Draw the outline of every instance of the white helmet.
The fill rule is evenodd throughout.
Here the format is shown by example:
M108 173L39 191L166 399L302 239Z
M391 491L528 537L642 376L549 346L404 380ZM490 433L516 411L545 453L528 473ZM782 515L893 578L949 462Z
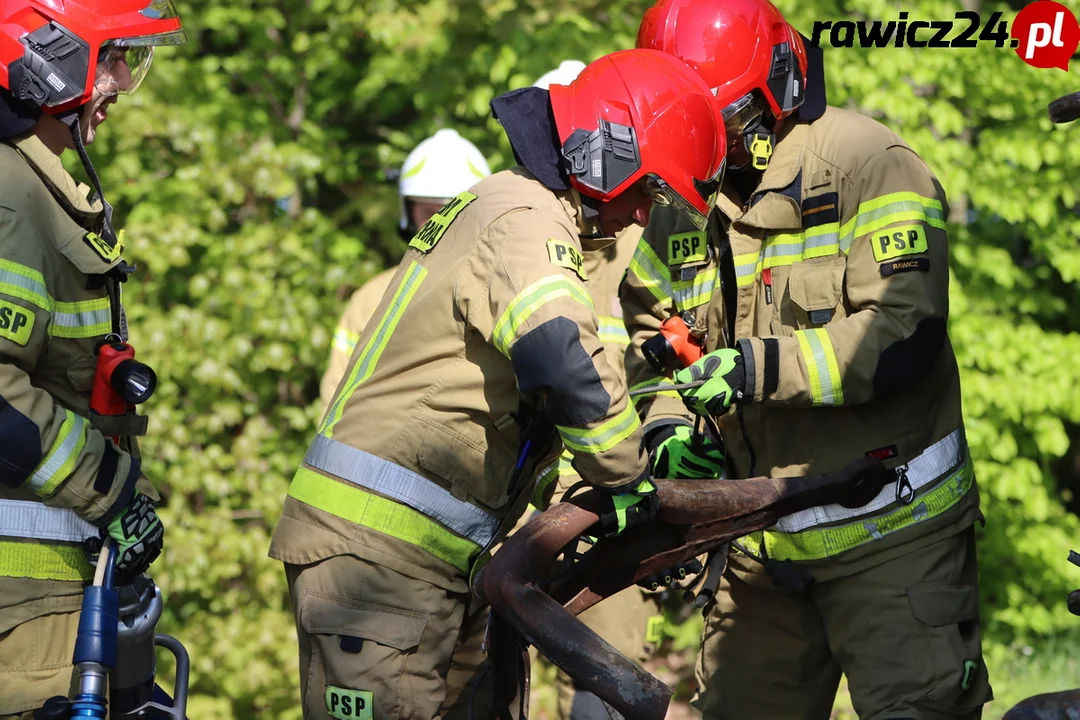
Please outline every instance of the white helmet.
M586 66L586 64L577 60L564 60L557 68L544 74L534 83L534 87L548 89L551 84L568 85L572 83Z
M478 148L451 129L442 129L420 143L410 152L401 168L398 185L401 210L400 229L407 229L409 222L405 203L408 198L451 198L466 190L478 181L490 174L489 166Z

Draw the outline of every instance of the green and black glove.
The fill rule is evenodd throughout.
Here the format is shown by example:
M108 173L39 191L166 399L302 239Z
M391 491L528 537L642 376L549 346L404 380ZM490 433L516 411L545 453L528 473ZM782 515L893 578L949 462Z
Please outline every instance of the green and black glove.
M163 526L154 508L152 501L145 495L136 491L129 504L107 527L108 536L114 541L116 556L116 571L137 575L145 571L161 552L163 545Z
M631 490L610 496L612 508L601 512L599 522L589 530L587 534L599 537L613 537L619 535L625 531L649 522L655 517L659 509L659 502L656 492L656 487L649 479L644 479Z
M705 435L700 435L695 446L692 429L686 425L670 423L650 432L649 443L653 477L677 479L715 479L721 477L725 470L725 460L723 448L716 442Z
M723 348L707 354L688 367L674 372L674 383L681 384L704 381L700 386L678 390L686 407L696 414L708 416L720 416L727 412L733 403L743 399L746 378L743 358L737 349Z

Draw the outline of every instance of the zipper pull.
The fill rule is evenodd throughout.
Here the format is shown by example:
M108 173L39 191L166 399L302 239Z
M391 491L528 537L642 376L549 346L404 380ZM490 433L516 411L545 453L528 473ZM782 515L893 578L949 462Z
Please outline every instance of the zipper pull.
M771 268L765 268L762 272L762 277L765 289L765 298L766 304L771 305L773 301L772 280Z
M894 471L897 475L896 496L895 494L896 501L904 505L910 504L914 499L915 493L907 474L908 468L908 463L897 467Z

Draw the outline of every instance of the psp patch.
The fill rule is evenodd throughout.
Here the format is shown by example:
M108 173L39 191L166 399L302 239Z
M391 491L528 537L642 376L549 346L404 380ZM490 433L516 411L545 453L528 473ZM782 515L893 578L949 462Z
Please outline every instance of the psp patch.
M547 249L550 262L555 265L571 270L584 282L588 279L587 273L584 267L584 258L582 254L575 246L568 242L553 238L547 240Z
M331 686L327 686L325 695L326 707L329 716L338 720L373 720L373 692L367 691L358 691Z
M4 338L25 347L31 336L36 317L32 311L4 300L0 300L0 338Z
M881 277L887 277L897 273L914 271L927 272L930 268L930 260L926 257L916 257L912 258L904 258L884 263L880 265Z
M708 260L708 247L703 230L670 235L667 240L668 254L667 265L672 267L695 263L702 263Z
M448 201L436 214L432 216L409 242L409 246L416 249L425 254L431 251L447 230L449 226L461 211L478 197L470 192L465 191Z
M928 248L925 227L919 224L891 228L872 234L870 238L875 259L880 263L903 256L928 252Z

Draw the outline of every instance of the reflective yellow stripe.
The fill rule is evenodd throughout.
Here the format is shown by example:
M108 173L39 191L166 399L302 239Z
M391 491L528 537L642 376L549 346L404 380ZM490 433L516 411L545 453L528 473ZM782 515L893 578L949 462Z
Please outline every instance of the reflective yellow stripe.
M572 465L572 455L565 450L556 462L547 467L539 476L533 496L533 506L540 509L543 504L544 496L552 483L564 477L576 476L577 472Z
M812 403L816 406L823 405L842 405L844 400L841 377L832 342L825 328L795 331L807 369L811 390Z
M42 274L35 269L7 260L0 259L0 292L32 303L50 313L53 307L53 301L47 290Z
M333 348L338 351L350 356L359 340L360 335L343 327L336 327L333 339Z
M90 338L109 334L112 330L111 313L111 305L109 297L85 301L73 302L56 301L52 319L47 330L49 335L62 338Z
M591 309L593 305L591 298L583 288L563 275L555 275L542 278L521 291L509 304L495 324L491 341L504 355L509 356L510 348L517 336L518 331L537 310L546 304L559 298L568 297Z
M629 272L633 273L647 290L662 304L670 304L672 297L672 289L669 270L661 261L645 238L641 238L629 265Z
M599 337L601 342L615 344L622 346L629 346L629 336L622 318L618 318L609 316L599 316Z
M830 558L920 522L940 515L956 504L972 487L974 476L973 466L969 458L964 465L946 477L925 494L916 498L911 504L890 506L893 510L836 527L817 527L793 533L770 531L756 532L742 540L751 551L760 554L762 537L769 557L778 560L814 560Z
M29 486L39 497L46 498L52 495L60 484L69 477L85 445L87 434L88 423L86 419L65 409L65 419L53 444L30 478Z
M677 309L681 311L693 309L709 302L716 286L719 275L717 267L709 267L696 274L693 279L685 281L677 281L671 284L673 298Z
M0 577L27 578L42 580L77 581L89 581L92 577L93 571L81 546L0 541Z
M944 229L946 225L942 203L938 199L926 197L913 192L898 192L884 195L860 204L857 214L842 227L840 233L840 250L847 254L855 238L870 233L897 222L922 222L934 227Z
M738 287L744 287L753 284L757 275L758 269L759 253L746 253L748 254L735 255L734 260L736 276L736 283Z
M627 401L625 409L606 422L590 430L583 430L571 427L557 426L556 427L566 446L572 450L590 454L595 454L607 451L629 436L640 426L640 422L632 404Z
M345 390L339 394L323 422L320 434L330 438L334 426L340 420L346 403L359 386L371 376L381 355L408 305L416 293L427 274L427 270L415 261L412 261L377 327L353 367L345 386Z
M468 572L473 557L481 551L480 546L452 532L433 520L407 506L365 491L354 485L336 481L301 466L291 482L287 495L305 504L346 520L417 546L463 572Z

